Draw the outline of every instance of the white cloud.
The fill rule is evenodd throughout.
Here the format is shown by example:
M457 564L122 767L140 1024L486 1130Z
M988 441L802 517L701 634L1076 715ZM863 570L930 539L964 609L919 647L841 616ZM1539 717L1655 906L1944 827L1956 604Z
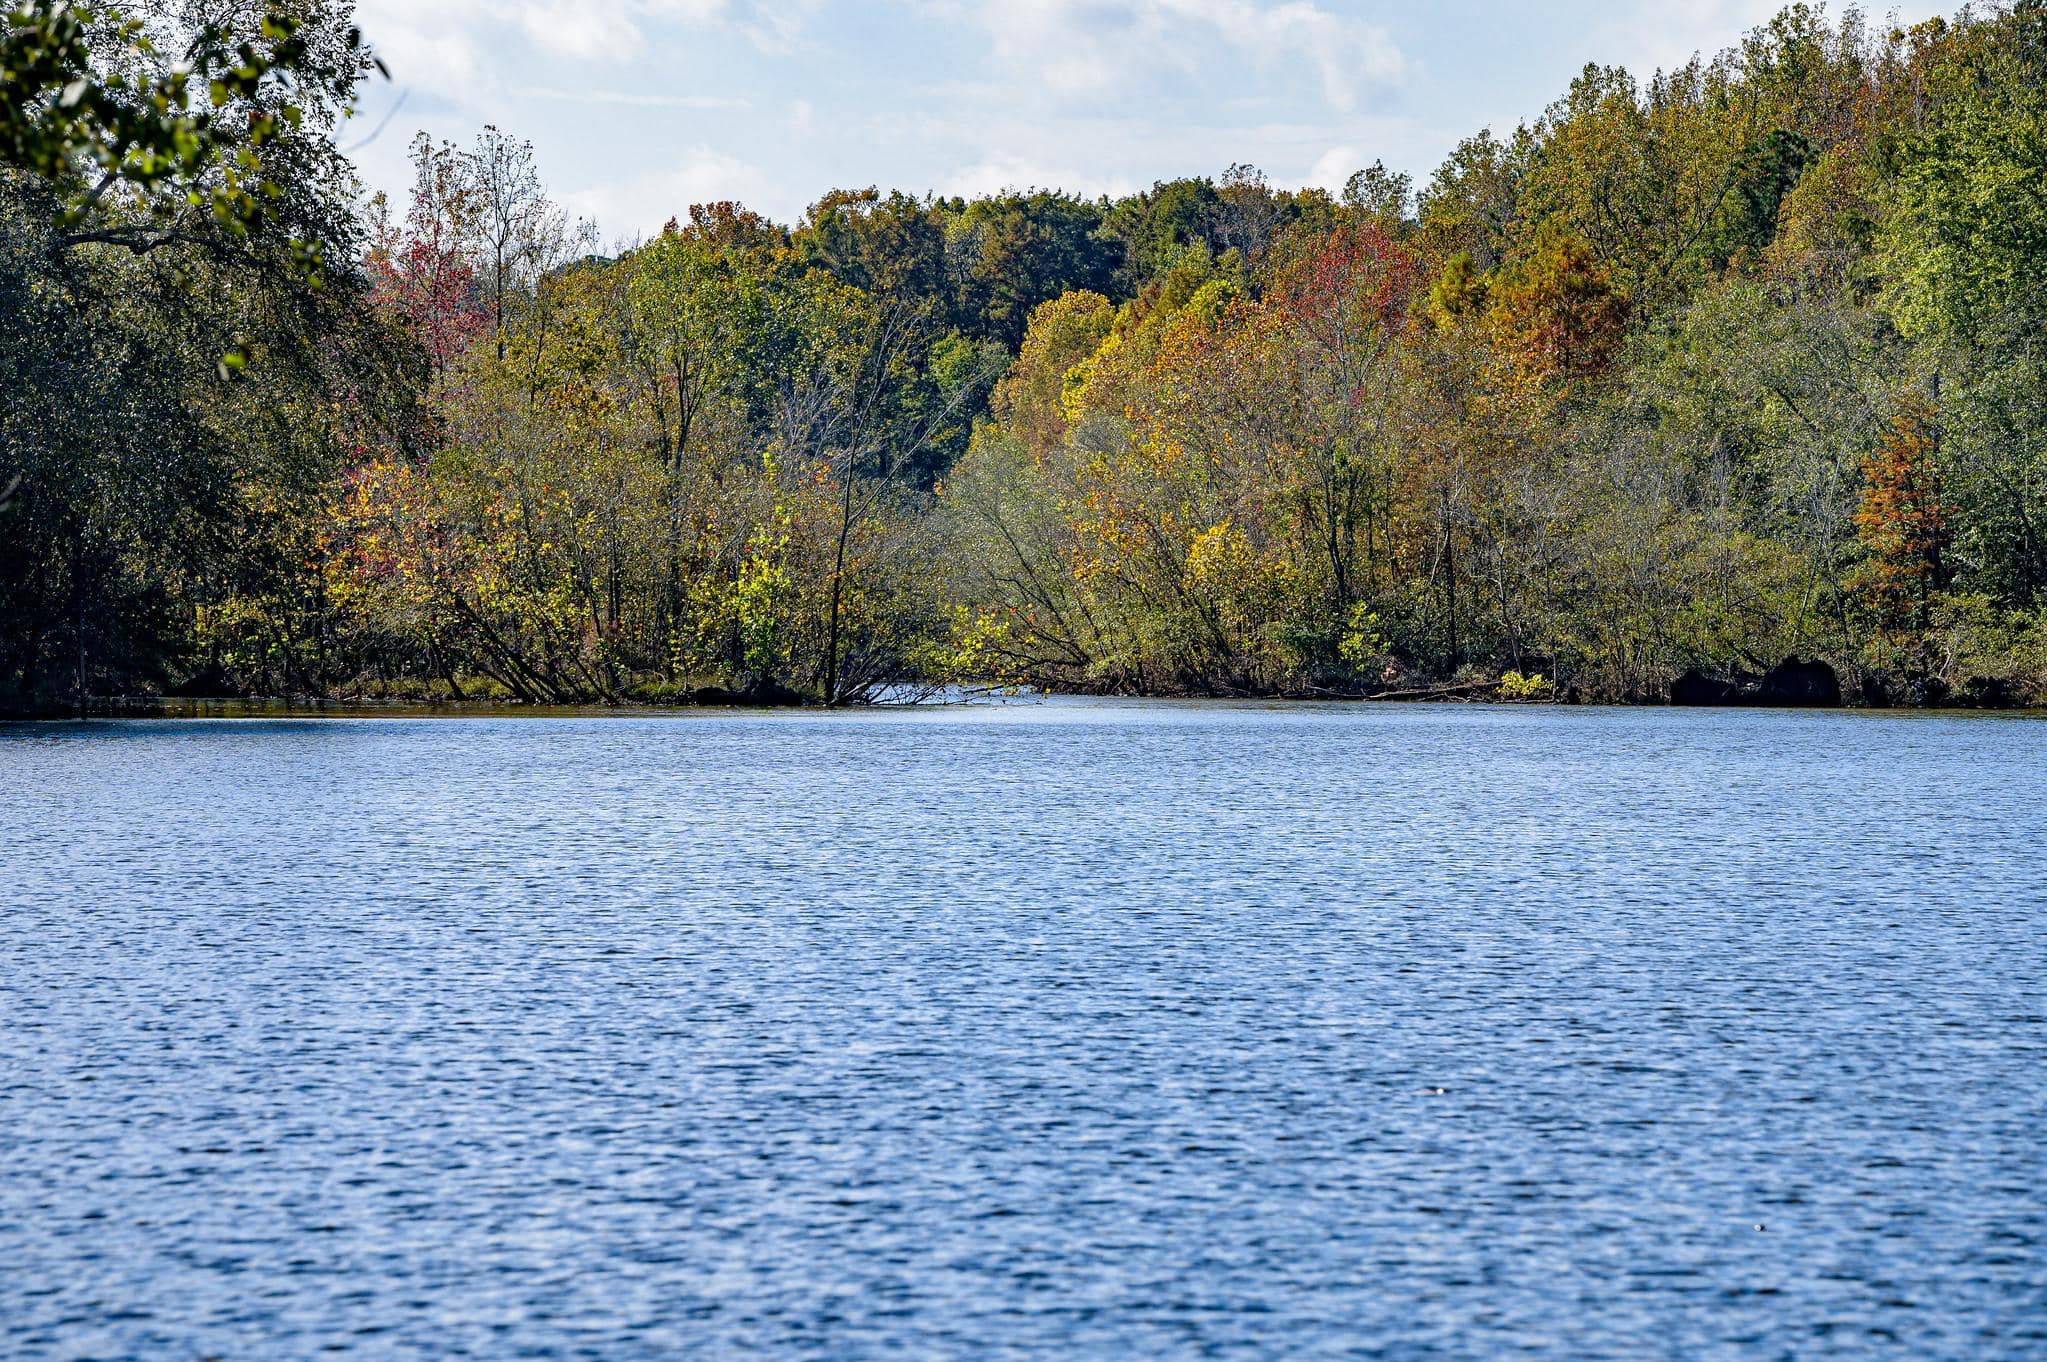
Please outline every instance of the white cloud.
M1173 0L1175 9L1205 18L1232 43L1241 46L1270 65L1301 58L1315 64L1327 100L1334 108L1349 109L1358 101L1360 80L1376 85L1396 85L1404 75L1407 63L1385 30L1341 17L1302 0L1266 7L1243 0Z
M747 100L720 96L693 94L646 94L600 89L573 90L528 86L519 91L525 98L580 104L664 109L744 111L752 107Z
M1766 22L1781 6L1778 0L1688 0L1685 4L1641 3L1614 5L1606 21L1594 29L1586 49L1604 64L1624 66L1641 80L1658 70L1675 70L1697 54L1710 58L1756 24Z
M1407 71L1403 54L1384 29L1333 12L1307 0L1267 3L1262 0L1012 0L985 6L982 13L1002 62L1026 67L1053 90L1070 95L1104 95L1147 71L1193 78L1217 56L1245 56L1262 69L1299 63L1315 71L1326 104L1341 111L1355 106L1366 87L1381 88L1397 84ZM1211 79L1227 79L1226 74L1210 71Z
M783 52L796 45L822 0L522 0L514 7L497 0L359 0L355 17L370 45L383 57L399 85L430 82L435 96L459 105L476 104L498 91L494 69L502 65L501 34L515 30L536 55L586 62L626 63L650 51L649 28L679 27L735 34L762 51Z
M757 167L703 144L690 148L675 165L653 174L560 194L561 203L573 214L594 220L604 232L629 239L655 235L670 217L686 220L690 205L731 199L794 220L790 205L777 202L772 180Z
M619 60L630 56L642 36L628 7L610 0L530 0L520 8L519 23L530 45L541 51L582 60Z
M1707 60L1738 44L1750 30L1766 24L1785 7L1784 0L1633 0L1609 5L1606 19L1591 30L1584 49L1603 64L1623 66L1644 82L1656 70L1670 71L1684 66L1695 54ZM1949 0L1891 0L1870 10L1870 25L1880 31L1892 12L1906 25L1951 10ZM1828 18L1837 22L1844 5L1838 4L1829 8Z
M1364 154L1354 146L1344 145L1330 148L1315 161L1302 182L1305 187L1326 189L1333 194L1340 194L1352 176L1367 163Z
M495 83L479 35L491 19L486 6L478 0L437 0L424 6L415 0L359 0L355 17L367 41L389 68L393 83L402 88L426 84L435 98L458 104L472 104L486 97Z
M939 194L970 197L1014 190L1055 189L1086 196L1127 194L1137 186L1123 177L1091 173L1069 165L1062 165L1017 154L995 154L955 170L936 187Z

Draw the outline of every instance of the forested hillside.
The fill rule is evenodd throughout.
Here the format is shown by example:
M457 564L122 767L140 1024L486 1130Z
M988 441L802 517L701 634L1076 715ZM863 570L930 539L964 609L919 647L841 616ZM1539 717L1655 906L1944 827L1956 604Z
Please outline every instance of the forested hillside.
M1796 4L1731 50L1646 79L1596 64L1522 128L1474 132L1424 186L1374 164L1338 194L1278 189L1245 165L1111 202L1032 188L974 201L836 189L789 225L729 203L685 206L658 237L621 249L557 209L516 133L485 128L463 146L417 139L408 201L367 200L336 143L353 90L376 71L340 0L72 6L34 0L8 19L0 159L0 707L24 712L145 693L485 698L548 702L745 697L847 703L955 680L1151 694L1355 695L1501 678L1516 698L1661 699L1678 674L1755 675L1788 655L1826 659L1868 704L2047 701L2047 6L2018 0L1902 31Z

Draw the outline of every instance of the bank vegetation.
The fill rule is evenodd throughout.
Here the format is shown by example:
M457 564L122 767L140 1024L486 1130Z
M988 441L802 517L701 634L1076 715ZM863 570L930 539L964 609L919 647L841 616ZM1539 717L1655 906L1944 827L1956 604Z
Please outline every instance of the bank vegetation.
M1527 125L1473 134L1422 186L1375 163L1336 193L1278 188L1246 165L1110 201L1033 188L973 199L837 189L789 225L729 203L687 206L653 239L608 245L552 203L527 143L492 127L465 144L413 143L414 187L401 203L366 197L337 141L375 61L339 0L33 4L9 17L0 213L0 708L36 713L106 696L223 694L611 702L705 699L857 703L958 680L1120 694L1280 695L1471 694L1523 699L1660 700L1683 675L1732 695L1790 655L1830 664L1853 702L2006 704L2047 700L2047 11L2019 0L1900 30L1796 4L1727 51L1645 79L1595 64Z

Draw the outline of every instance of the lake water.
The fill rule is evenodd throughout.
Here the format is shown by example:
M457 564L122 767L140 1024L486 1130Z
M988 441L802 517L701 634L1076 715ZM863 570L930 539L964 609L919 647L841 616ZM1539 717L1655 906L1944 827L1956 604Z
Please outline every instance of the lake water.
M2047 1357L2047 723L2019 718L1536 709L1057 704L842 715L116 723L0 728L0 1355L10 1359L223 1358L1694 1359Z

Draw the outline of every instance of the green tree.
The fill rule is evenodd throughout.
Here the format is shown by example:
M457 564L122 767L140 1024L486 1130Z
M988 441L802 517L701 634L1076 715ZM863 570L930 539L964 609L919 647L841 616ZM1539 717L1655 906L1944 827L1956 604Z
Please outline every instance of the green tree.
M2047 320L2047 96L2047 5L2022 0L1989 19L1940 36L1921 72L1928 97L1923 117L1903 134L1878 241L1885 301L1897 323L1947 379L1941 398L1957 515L1957 553L1969 577L2008 605L2032 606L2047 589L2047 365L2037 341Z
M61 207L67 245L106 241L137 251L273 230L285 233L302 268L315 278L328 241L305 220L306 200L294 190L310 169L332 173L337 155L329 142L300 134L328 127L348 113L355 89L368 70L381 68L353 26L340 22L326 0L270 0L256 13L181 25L176 9L165 3L116 4L93 0L31 0L8 13L0 45L0 163L33 174L49 186Z

